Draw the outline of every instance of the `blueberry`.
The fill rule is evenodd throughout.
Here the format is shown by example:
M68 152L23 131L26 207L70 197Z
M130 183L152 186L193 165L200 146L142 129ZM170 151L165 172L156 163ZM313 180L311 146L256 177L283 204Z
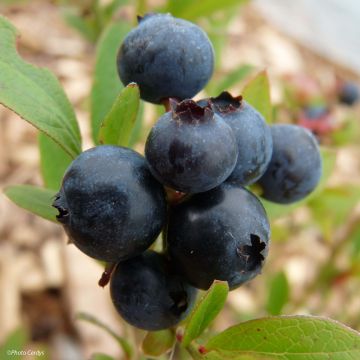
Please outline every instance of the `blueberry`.
M273 140L273 153L271 161L267 170L258 182L263 191L262 197L268 200L278 203L286 204L295 202L305 197L314 190L320 179L322 171L322 163L319 148L316 139L310 131L300 126L283 124L271 125L271 129Z
M297 124L301 126L310 130L314 135L319 137L320 142L323 136L334 131L335 129L335 121L333 113L332 114L331 109L324 105L313 105L305 108L301 111L299 116L297 120Z
M184 276L189 283L200 289L208 289L215 279L219 280L228 281L230 289L234 289L259 274L268 251L268 247L270 232L269 223L263 206L255 196L244 188L228 183L224 183L220 186L204 193L194 195L171 209L168 222L166 236L166 250L177 271Z
M115 307L124 320L136 327L147 330L152 331L165 329L174 326L184 319L191 309L194 303L196 295L196 290L181 279L178 275L174 274L169 262L164 256L152 251L147 251L139 256L120 263L118 263L111 278L110 286L111 298Z
M147 167L145 159L133 150L115 146L104 145L87 150L78 156L70 165L65 174L60 191L52 205L59 210L58 220L63 224L65 230L75 245L82 251L89 256L103 261L114 262L137 255L148 248L158 236L162 228L166 214L166 202L163 188L152 176Z
M358 86L355 83L351 82L344 82L340 87L338 93L338 97L340 102L347 105L351 106L355 104L355 103L359 101L360 95Z
M234 132L238 148L238 156L236 165L228 180L240 185L248 185L253 183L263 175L270 161L272 152L272 139L270 129L266 123L262 115L249 104L240 97L234 97L227 92L223 92L218 97L209 99L208 102L210 102L215 113L222 117Z
M185 100L177 104L172 103L173 109L162 116L152 129L148 137L145 148L145 155L151 171L156 178L165 185L179 191L194 193L206 191L222 183L231 173L236 163L237 155L237 147L234 135L230 127L207 106L201 107L191 100Z
M152 103L160 103L165 99L172 97L180 100L191 98L205 87L212 74L214 66L214 53L212 45L204 31L194 24L185 20L172 17L170 14L149 14L140 20L140 24L127 35L118 52L117 63L119 76L124 85L134 82L139 85L141 98Z
M323 105L311 105L313 106L309 106L304 109L304 115L307 119L312 120L317 120L325 116L329 113L329 110L327 106Z

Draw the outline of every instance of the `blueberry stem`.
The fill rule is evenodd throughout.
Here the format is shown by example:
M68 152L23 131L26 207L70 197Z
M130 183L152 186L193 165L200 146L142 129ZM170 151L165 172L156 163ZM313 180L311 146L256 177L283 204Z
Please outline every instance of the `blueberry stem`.
M111 275L114 269L116 264L114 263L106 263L104 271L101 276L100 281L99 279L98 284L100 287L104 287L109 283Z
M173 106L175 106L179 101L175 98L166 98L161 101L161 102L164 107L166 112L168 112L172 110Z
M198 346L191 344L189 344L186 348L186 349L193 359L198 360L204 359L203 358L203 357L199 350Z
M165 188L167 201L170 205L176 205L182 201L187 195L187 193L185 193L171 189L172 188Z

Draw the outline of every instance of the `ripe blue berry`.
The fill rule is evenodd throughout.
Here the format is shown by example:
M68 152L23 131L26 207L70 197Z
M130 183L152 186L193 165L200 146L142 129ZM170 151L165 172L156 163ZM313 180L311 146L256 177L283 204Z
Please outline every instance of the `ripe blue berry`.
M196 295L196 290L192 287L184 282L179 276L174 273L166 257L152 251L147 251L139 256L120 263L118 263L111 278L110 286L111 298L115 307L119 313L128 323L139 328L152 331L165 329L174 326L187 316L194 303Z
M193 97L204 87L212 75L214 64L214 54L212 45L204 31L194 24L185 20L172 17L170 14L149 14L141 18L138 26L127 35L118 53L117 62L119 76L124 85L134 82L139 85L141 98L152 103L160 103L165 99L172 97L181 100Z
M355 104L355 103L359 101L360 95L358 86L355 83L351 82L344 82L340 87L339 89L338 96L340 102L347 105L351 106Z
M71 164L65 174L61 188L53 204L59 211L58 219L63 225L66 232L75 245L82 251L89 256L103 261L114 262L140 254L150 246L160 233L166 216L166 203L163 188L152 176L147 167L145 159L133 150L115 146L104 145L87 150L78 156Z
M304 115L307 119L312 120L317 120L322 118L328 114L329 113L329 109L327 106L323 105L313 105L311 106L307 106L304 110Z
M162 116L152 129L148 137L145 148L145 155L152 173L161 183L178 191L194 193L206 191L222 183L231 173L236 163L237 155L237 147L234 135L230 127L208 107L201 107L191 100L185 100L178 104L172 104L173 109Z
M323 136L334 131L335 129L335 121L333 113L332 114L331 109L324 105L313 105L305 108L300 114L298 118L297 124L301 126L310 130L315 136L319 136L320 140L322 136Z
M208 289L215 279L227 281L232 290L259 274L268 251L268 247L270 232L269 223L263 206L255 196L244 188L228 183L224 183L220 186L204 193L194 195L171 209L169 217L166 236L167 252L176 269L189 283L198 288Z
M238 156L236 165L228 180L240 185L248 185L253 183L263 175L270 161L272 152L272 139L270 129L266 123L262 115L249 104L240 97L234 97L227 92L223 92L218 97L207 100L212 104L213 111L223 118L226 123L232 128L237 142L238 150Z
M305 197L314 190L320 179L322 170L322 163L319 148L316 139L310 131L302 127L294 125L279 124L271 126L271 130L273 139L273 153L272 158L267 170L258 182L263 191L262 196L266 199L277 203L288 204L299 200Z

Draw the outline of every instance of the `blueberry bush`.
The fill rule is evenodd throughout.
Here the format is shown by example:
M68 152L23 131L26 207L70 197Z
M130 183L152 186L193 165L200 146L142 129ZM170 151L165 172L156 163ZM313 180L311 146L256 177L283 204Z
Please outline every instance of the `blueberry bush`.
M92 315L79 313L79 318L103 327L118 341L125 358L170 358L177 347L193 359L284 360L356 360L360 358L360 336L358 332L330 318L306 315L281 316L284 305L289 304L289 285L284 272L272 273L266 309L269 316L243 319L221 332L215 333L210 325L227 304L227 294L260 274L272 245L269 238L282 237L292 230L284 226L281 233L275 220L304 204L330 237L334 223L343 222L354 203L347 201L348 196L355 198L359 191L356 187L342 190L326 187L326 181L334 162L333 151L320 147L312 132L299 124L275 124L276 108L271 105L268 75L264 70L248 80L240 95L229 91L232 86L246 77L253 68L247 64L212 82L213 71L220 66L221 36L215 32L209 36L195 21L208 16L214 28L222 26L221 20L209 16L220 9L240 3L236 1L213 2L209 0L196 2L170 1L156 12L147 12L146 2L138 2L138 24L133 26L125 21L115 21L111 15L122 5L122 1L112 1L105 7L95 2L94 17L88 18L76 15L76 9L64 11L67 21L91 41L96 42L97 56L91 93L91 128L94 147L83 152L80 131L73 107L55 76L49 71L25 62L16 51L17 29L4 17L0 17L0 103L40 130L39 145L44 186L18 185L6 187L5 194L16 204L46 219L62 225L72 244L85 254L106 263L99 285L110 287L111 300L125 325L147 330L140 345L114 333ZM359 229L355 224L340 240L315 282L309 286L308 293L340 276L331 262ZM147 132L143 123L145 101L152 103L158 115L153 127ZM356 100L355 89L344 87L340 99L348 105ZM132 148L145 134L146 142L143 156ZM193 99L204 87L206 95L203 99ZM107 355L96 354L93 359L112 359ZM291 304L293 311L302 305L302 298L298 304ZM340 214L333 207L341 202ZM356 272L356 256L352 262ZM231 18L230 11L225 22Z

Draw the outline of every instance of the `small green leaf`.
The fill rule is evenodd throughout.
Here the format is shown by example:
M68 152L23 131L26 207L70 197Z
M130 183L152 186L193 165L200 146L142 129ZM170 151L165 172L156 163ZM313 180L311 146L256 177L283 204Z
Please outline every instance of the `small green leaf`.
M333 227L335 227L345 222L351 211L357 203L360 196L360 187L355 185L348 185L346 186L328 187L322 192L321 196L311 199L309 204L312 208L315 219L320 222L324 220L331 221Z
M139 109L138 112L137 117L134 124L128 146L131 148L139 141L140 141L142 135L144 118L144 102L140 101Z
M110 3L106 4L106 2L103 6L103 10L104 16L105 17L107 21L109 21L120 7L125 5L130 1L128 0L112 0ZM138 12L136 13L140 14L143 12Z
M4 192L6 196L16 204L21 207L45 219L55 222L57 222L56 217L57 213L56 209L52 207L52 203L56 195L56 191L52 190L29 185L16 185L14 186L10 186L5 188Z
M216 89L215 93L217 94L222 92L223 91L227 91L232 87L243 80L244 79L253 71L254 67L251 65L246 64L238 67L230 72L221 79L216 87Z
M87 313L78 313L77 315L77 319L80 320L88 322L104 330L111 336L115 339L120 346L124 352L126 359L132 359L133 349L129 342L124 338L118 335L111 329L105 324L93 316Z
M329 187L327 184L330 177L334 169L336 161L336 151L326 148L322 148L321 150L323 169L322 177L319 184L313 193L306 200L309 207L313 213L313 218L322 228L323 236L328 239L332 239L334 228L345 221L352 208L356 205L357 200L360 196L360 187L356 186Z
M16 357L16 355L15 354L11 354L11 351L19 351L23 350L23 349L29 340L29 336L27 332L24 328L19 328L14 331L7 337L5 341L0 347L0 359L7 359L12 357Z
M348 242L353 245L352 246L351 256L354 260L358 260L360 256L360 223L356 223L358 224L355 224L352 230Z
M352 116L342 120L343 122L342 126L331 134L332 143L337 147L347 146L351 143L357 144L360 137L360 123L354 113Z
M180 17L183 12L193 3L193 0L180 0L182 1L176 0L168 0L167 5L163 12L168 12L172 14L172 15L176 17Z
M207 17L212 15L218 11L225 10L231 7L242 5L248 2L248 0L206 0L197 1L189 0L170 0L168 7L169 11L175 16L190 20L195 20L201 17Z
M57 79L50 71L36 67L23 61L16 51L16 38L17 34L16 30L4 17L0 16L0 103L12 110L24 119L46 134L62 147L72 158L76 157L81 151L81 141L80 134L74 111Z
M91 356L90 360L114 360L114 358L113 357L106 354L100 353L96 353Z
M288 302L289 296L289 286L287 278L284 272L278 272L271 281L270 286L267 304L266 308L269 314L274 315L279 315L281 312L284 305Z
M72 159L61 147L48 137L42 133L40 133L38 139L39 143L40 159L41 171L44 182L46 188L57 190L59 190L61 186L62 179L64 175L65 171L70 164Z
M268 76L266 71L262 71L254 78L249 82L245 86L243 90L242 94L245 100L258 110L264 117L267 122L270 123L272 122L272 110L270 94L270 88Z
M103 144L108 144L124 146L128 146L137 116L140 102L140 95L138 86L134 83L131 83L124 88L116 100L113 106L101 126L99 134L99 142Z
M98 137L101 123L109 112L123 86L118 76L116 61L117 52L124 38L131 28L127 22L122 21L120 22L112 23L104 30L97 44L96 59L93 84L91 92L91 125L93 141L98 145Z
M223 350L221 351L212 351L200 359L205 360L271 360L272 358L267 357L257 354L258 355L243 354L237 355L239 354L234 354L234 352L228 352Z
M62 9L62 14L67 24L79 32L84 38L93 43L96 41L98 34L97 28L95 27L93 23L80 14L80 11L74 8L66 7Z
M167 330L156 331L147 333L142 343L142 348L143 352L147 355L156 357L161 355L173 347L175 340L175 335L173 331L167 329Z
M208 17L207 20L208 24L207 29L208 29L207 34L213 46L215 59L215 75L217 69L221 70L222 66L223 55L224 51L222 50L226 47L228 40L228 34L224 29L228 27L229 22L235 17L236 17L237 13L230 8L223 12L220 17ZM212 89L216 88L217 80L213 78L211 82L207 85L206 90L208 94L214 94L218 93Z
M148 11L148 9L147 0L136 0L136 13L139 14L143 15L147 13Z
M248 321L232 327L210 339L205 346L208 353L205 359L210 360L212 352L224 355L223 359L230 358L238 359L237 356L246 355L252 355L255 359L288 360L360 360L360 334L342 324L330 319L307 316L279 316Z
M215 318L222 309L225 303L229 290L227 282L215 281L210 288L199 302L195 308L192 312L186 325L183 338L182 343L185 347L191 343L191 341L195 339L200 336L203 332Z

